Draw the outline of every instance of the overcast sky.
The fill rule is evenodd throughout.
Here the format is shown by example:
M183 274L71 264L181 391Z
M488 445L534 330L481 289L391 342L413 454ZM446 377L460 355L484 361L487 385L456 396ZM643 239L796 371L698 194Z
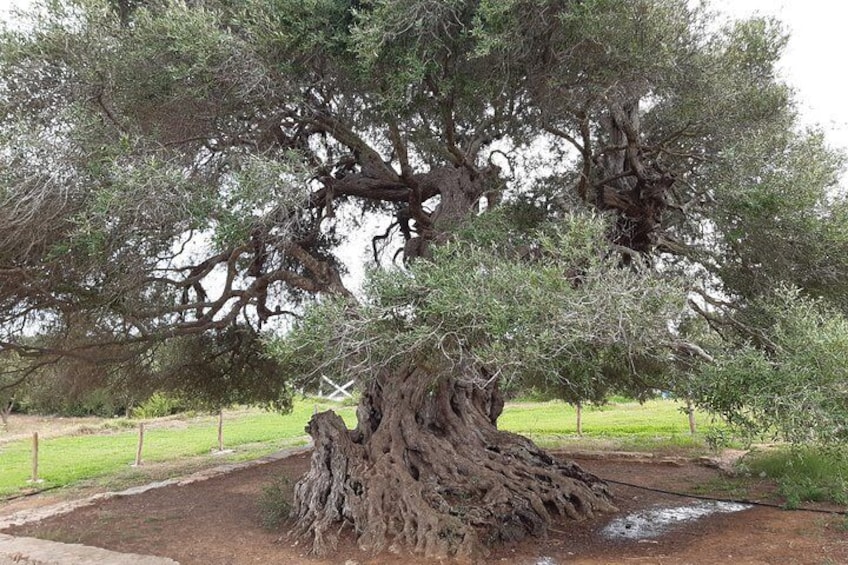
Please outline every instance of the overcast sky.
M712 5L719 10L735 17L745 17L756 13L775 16L784 22L790 32L790 41L782 62L782 71L785 79L798 90L798 107L807 122L821 125L828 132L828 139L836 146L848 149L848 106L844 90L848 81L844 76L844 44L848 14L848 2L829 0L713 0Z

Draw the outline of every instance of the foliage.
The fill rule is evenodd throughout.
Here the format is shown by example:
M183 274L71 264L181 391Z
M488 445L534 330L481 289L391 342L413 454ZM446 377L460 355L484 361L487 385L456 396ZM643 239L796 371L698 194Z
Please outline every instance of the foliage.
M133 418L146 419L158 418L172 415L184 412L189 409L189 404L183 399L177 396L157 392L152 395L146 400L133 408L131 413Z
M86 364L61 364L49 368L28 379L15 389L17 409L22 413L76 417L87 416L110 417L126 414L134 401L144 398L145 394L138 386L130 388L122 387L116 375L120 373L119 369L112 371L93 370Z
M843 314L823 301L804 297L798 289L784 288L773 297L759 302L745 316L745 321L759 319L758 343L749 342L744 346L720 356L715 364L705 365L699 392L701 403L720 413L738 428L747 433L771 432L792 443L844 444L848 439L848 339L848 321Z
M291 408L291 379L281 371L279 365L267 355L264 337L247 327L232 325L218 332L172 340L146 353L139 364L92 363L90 359L60 359L14 388L19 410L31 413L76 416L93 415L107 417L125 414L130 410L139 417L156 417L190 409L215 411L236 404L253 404L284 412Z
M353 377L366 381L375 373L389 370L410 356L427 366L433 380L457 374L481 382L498 378L507 383L517 381L555 389L568 401L603 400L612 388L642 394L648 378L661 379L661 367L670 362L668 323L683 309L685 297L681 283L650 270L620 269L617 258L606 251L603 234L609 225L600 217L575 214L509 245L504 235L492 236L502 226L500 213L492 213L478 219L467 232L470 239L457 239L436 249L432 261L419 261L406 271L372 272L366 284L367 301L359 308L342 301L327 301L309 311L293 333L276 345L276 352L288 370ZM476 377L467 367L481 367Z
M216 411L222 408L237 404L260 404L270 409L285 412L291 410L292 396L291 384L294 379L285 370L266 350L265 338L250 327L233 325L211 335L203 334L174 340L160 353L159 360L160 370L152 377L167 390L172 390L188 406Z
M829 150L821 132L777 132L772 128L747 138L737 146L730 143L724 150L724 156L732 165L716 180L716 197L725 203L713 219L721 236L715 243L723 262L715 268L726 293L751 297L769 296L777 287L788 285L802 289L807 296L824 297L845 310L844 289L837 277L846 267L844 251L848 243L847 212L845 200L835 192L843 157ZM765 156L781 155L779 163Z

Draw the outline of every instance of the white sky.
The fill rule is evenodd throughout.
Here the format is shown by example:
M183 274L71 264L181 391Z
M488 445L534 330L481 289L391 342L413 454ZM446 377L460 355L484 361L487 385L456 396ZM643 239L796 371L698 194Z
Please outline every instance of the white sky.
M805 121L810 124L818 124L826 131L831 144L843 148L848 148L848 105L845 100L845 88L848 84L848 79L844 75L844 42L848 17L848 3L837 0L712 0L713 7L733 17L745 17L755 14L775 16L785 24L790 33L790 40L781 65L783 76L798 91L797 102Z

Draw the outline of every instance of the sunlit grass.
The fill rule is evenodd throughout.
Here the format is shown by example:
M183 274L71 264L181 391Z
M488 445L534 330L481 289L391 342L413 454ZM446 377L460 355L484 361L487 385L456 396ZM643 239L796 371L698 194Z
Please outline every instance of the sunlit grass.
M659 436L663 438L679 435L689 435L688 418L681 409L684 405L671 400L652 400L641 404L635 401L612 403L599 407L585 406L582 412L582 431L585 438L619 438L625 436ZM535 436L567 436L576 435L576 409L571 405L558 401L518 403L508 403L499 421L499 428ZM712 422L707 414L696 412L696 427L705 430Z

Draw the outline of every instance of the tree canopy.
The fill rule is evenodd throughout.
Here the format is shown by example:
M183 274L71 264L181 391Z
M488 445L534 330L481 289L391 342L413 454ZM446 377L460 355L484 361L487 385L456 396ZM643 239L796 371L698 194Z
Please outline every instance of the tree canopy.
M578 517L609 507L602 483L572 466L562 466L526 441L496 430L499 379L529 379L557 388L568 400L598 399L616 386L634 392L684 381L703 403L736 421L778 425L786 413L759 403L762 391L811 390L798 366L814 371L815 393L804 396L835 423L817 437L846 439L844 380L833 355L844 325L848 253L848 199L837 183L843 160L819 131L799 127L792 90L775 72L787 36L779 23L764 17L721 24L706 6L681 0L45 0L1 33L0 62L0 351L12 385L39 369L85 365L140 381L209 394L209 402L259 400L286 407L293 379L335 370L360 377L364 393L355 431L324 414L309 425L317 443L313 468L298 488L297 514L317 553L333 547L335 522L354 522L363 546L378 550L395 539L431 555L475 553L488 543L543 532L552 511ZM372 275L359 295L343 281L352 258L339 252L344 241L370 250ZM483 460L491 462L477 483L461 478ZM399 484L379 483L379 477L404 477ZM546 485L526 485L521 473Z

